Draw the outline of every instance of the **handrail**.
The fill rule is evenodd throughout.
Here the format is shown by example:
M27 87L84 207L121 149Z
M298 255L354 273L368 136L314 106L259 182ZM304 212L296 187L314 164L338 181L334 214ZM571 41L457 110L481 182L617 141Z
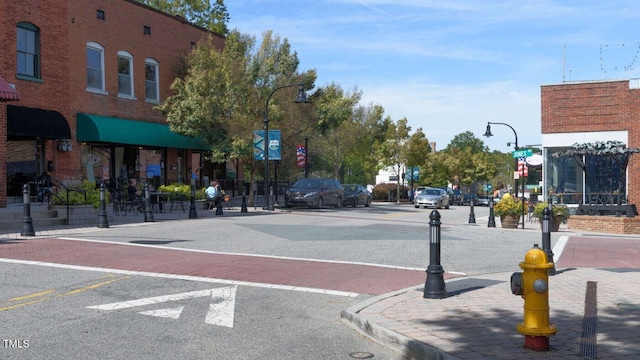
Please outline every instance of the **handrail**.
M64 189L66 194L66 200L61 198L57 193L55 193L49 189L48 194L55 197L57 199L63 204L65 205L66 209L66 225L69 225L70 221L70 212L69 191L75 191L84 194L84 204L87 205L87 195L85 190L81 189L71 189L62 183L61 181L50 175L47 175L49 179L49 186L55 186L58 188ZM39 181L42 181L41 177Z

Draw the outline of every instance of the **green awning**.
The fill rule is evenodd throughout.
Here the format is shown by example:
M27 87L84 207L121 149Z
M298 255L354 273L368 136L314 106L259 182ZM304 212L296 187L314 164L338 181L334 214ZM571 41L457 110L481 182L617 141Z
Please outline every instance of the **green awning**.
M129 145L174 148L189 149L206 151L211 149L200 138L196 138L180 135L171 131L168 125L134 120L110 117L81 113L77 113L77 139L79 142L127 144Z

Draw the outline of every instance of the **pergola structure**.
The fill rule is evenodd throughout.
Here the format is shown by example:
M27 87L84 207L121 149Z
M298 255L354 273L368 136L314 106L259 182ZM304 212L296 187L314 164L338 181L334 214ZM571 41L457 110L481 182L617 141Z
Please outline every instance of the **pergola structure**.
M580 204L575 215L614 215L619 216L625 213L627 217L632 217L639 214L635 204L628 204L626 201L626 190L624 186L626 179L626 171L631 154L640 153L639 148L627 148L625 144L619 141L608 141L602 142L575 144L568 150L552 153L551 156L555 158L564 157L572 157L583 171L585 179L590 175L597 175L589 173L589 167L585 162L585 156L606 157L614 161L619 165L616 172L612 167L605 169L602 175L603 169L598 169L600 173L598 175L603 176L608 179L617 181L617 189L610 188L606 191L592 189L588 181L585 181L584 197L584 203ZM607 171L616 173L606 173Z

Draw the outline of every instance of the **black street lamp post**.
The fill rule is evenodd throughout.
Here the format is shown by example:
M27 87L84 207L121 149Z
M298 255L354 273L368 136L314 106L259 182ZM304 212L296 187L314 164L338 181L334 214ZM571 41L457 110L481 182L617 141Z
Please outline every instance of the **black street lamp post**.
M308 103L309 101L307 97L302 82L297 84L291 84L278 87L271 92L266 101L265 108L265 113L264 124L265 126L264 143L265 178L264 177L265 187L264 191L265 197L265 207L262 209L269 210L273 210L273 208L270 204L270 195L269 172L269 130L268 107L269 102L272 96L280 89L299 86L299 92L297 98L295 99L295 103Z
M504 123L496 122L488 122L485 134L484 135L485 137L489 137L493 136L490 125L495 124L504 125L508 127L513 131L515 138L515 151L519 150L518 140L518 136L514 128L508 124ZM522 211L524 216L524 202L525 182L523 177L522 182L522 194L523 198L522 205ZM516 177L515 182L515 197L518 198L518 187L519 189L518 183L519 181ZM515 158L515 168L517 172L518 166L518 160L519 159ZM524 230L524 217L522 223L522 227ZM521 173L524 174L524 167Z

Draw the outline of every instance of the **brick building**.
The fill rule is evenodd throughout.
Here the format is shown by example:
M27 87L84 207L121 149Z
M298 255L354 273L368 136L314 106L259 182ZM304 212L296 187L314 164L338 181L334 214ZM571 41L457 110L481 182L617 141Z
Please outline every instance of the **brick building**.
M586 196L596 197L600 194L616 194L608 201L615 201L618 196L622 196L622 201L631 204L638 204L640 200L640 160L639 155L630 156L626 173L623 166L617 160L600 156L584 156L585 173L571 157L550 158L551 153L565 150L575 143L590 143L612 141L619 141L625 144L627 148L640 148L640 81L633 79L614 81L600 81L546 85L541 87L541 122L545 164L543 193L549 195L557 202L573 205L597 201L602 199L587 199Z
M170 95L170 87L183 58L198 41L211 35L219 47L224 46L224 38L188 23L181 18L168 15L131 0L0 0L0 30L4 34L0 42L0 207L6 207L7 196L20 195L21 185L45 171L63 183L87 179L93 181L110 181L111 186L125 183L131 178L153 181L156 185L179 181L187 184L203 165L202 153L209 149L197 139L181 136L171 132L162 113L154 107Z

